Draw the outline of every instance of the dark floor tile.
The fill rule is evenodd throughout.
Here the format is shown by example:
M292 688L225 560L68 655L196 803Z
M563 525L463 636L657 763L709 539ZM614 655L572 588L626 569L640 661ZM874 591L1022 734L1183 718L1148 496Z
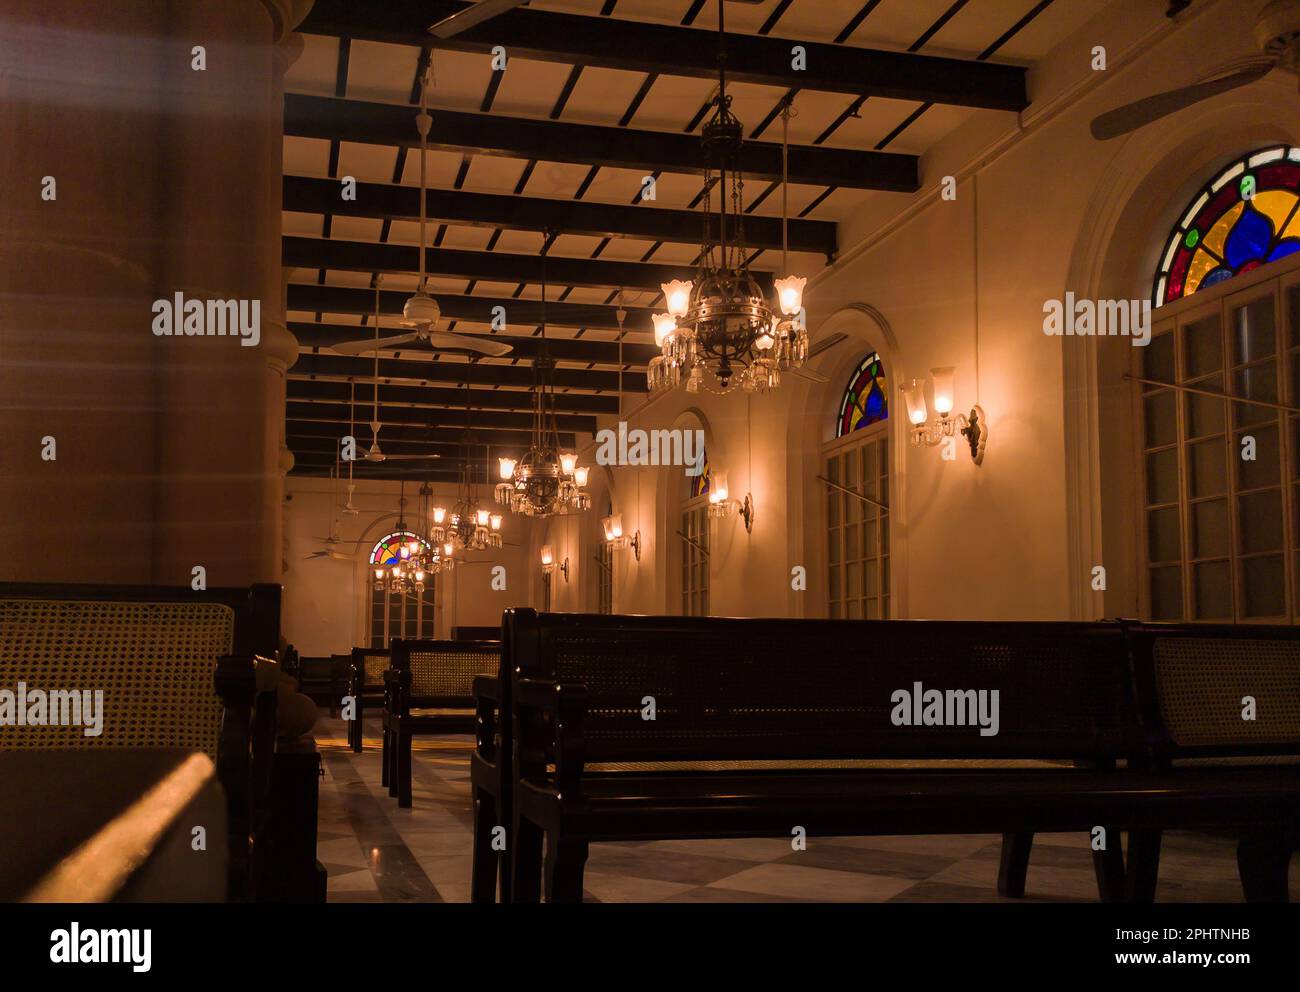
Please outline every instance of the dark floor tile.
M592 845L587 866L588 871L604 874L620 874L634 877L687 884L704 885L735 874L758 863L750 860L709 857L662 850L637 851L614 845Z
M779 864L786 864L901 878L924 879L948 867L960 859L900 852L838 846L822 843L812 843L807 850L792 853L773 862Z

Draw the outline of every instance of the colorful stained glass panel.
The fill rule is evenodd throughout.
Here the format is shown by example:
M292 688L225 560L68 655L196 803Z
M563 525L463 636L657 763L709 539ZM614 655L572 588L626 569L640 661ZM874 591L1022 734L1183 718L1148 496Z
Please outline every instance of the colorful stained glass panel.
M1194 197L1169 238L1154 280L1154 302L1158 307L1300 250L1300 147L1278 145L1245 155L1224 168Z
M886 374L880 356L873 352L863 359L851 376L841 402L837 423L836 436L843 437L855 431L886 419L888 415L888 387Z

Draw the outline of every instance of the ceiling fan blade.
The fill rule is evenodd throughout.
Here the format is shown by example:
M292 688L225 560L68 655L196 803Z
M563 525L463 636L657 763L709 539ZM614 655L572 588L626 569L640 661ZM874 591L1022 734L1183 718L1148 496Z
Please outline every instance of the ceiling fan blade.
M440 459L442 455L436 454L386 454L384 460L387 461L410 460L421 460Z
M829 382L828 378L820 373L807 368L790 368L789 373L812 382L821 384Z
M338 343L329 346L334 353L342 355L356 355L373 352L381 349L395 347L418 339L419 335L412 333L384 338L374 339L365 339Z
M508 354L513 350L511 346L486 336L474 335L465 335L443 332L433 332L428 335L429 344L436 349L456 349L475 352L492 357L500 357Z
M482 0L474 5L436 23L429 28L430 33L442 39L449 39L481 23L524 4L528 0Z
M1153 95L1101 114L1091 122L1090 131L1095 139L1104 141L1129 133L1141 127L1215 95L1252 83L1264 77L1275 65L1270 61L1216 79Z
M808 353L808 358L813 358L847 339L848 335L844 333L840 332L828 336L815 344Z

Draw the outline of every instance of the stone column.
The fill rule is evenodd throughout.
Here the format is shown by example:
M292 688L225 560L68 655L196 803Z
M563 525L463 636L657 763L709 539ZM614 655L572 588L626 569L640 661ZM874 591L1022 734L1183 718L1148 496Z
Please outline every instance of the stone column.
M284 372L297 350L284 325L280 248L283 41L310 4L285 0L124 0L108 5L71 0L10 0L0 12L0 132L9 136L0 172L0 417L0 579L189 584L193 565L204 565L210 586L279 580ZM155 300L173 301L177 292L187 300L237 300L260 309L260 344L247 348L238 337L154 336Z

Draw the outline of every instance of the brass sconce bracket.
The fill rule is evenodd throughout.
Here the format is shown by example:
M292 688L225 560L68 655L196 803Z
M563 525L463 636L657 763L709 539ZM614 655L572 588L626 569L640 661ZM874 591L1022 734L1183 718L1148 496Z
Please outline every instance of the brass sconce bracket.
M967 440L969 444L973 461L977 465L982 464L988 435L987 421L981 406L974 405L968 417L962 417L962 427L960 432Z
M629 543L634 552L635 560L639 562L641 558L642 546L640 533L638 528Z
M744 500L739 509L739 514L744 520L746 532L752 534L752 529L755 510L755 506L751 494L747 493Z

